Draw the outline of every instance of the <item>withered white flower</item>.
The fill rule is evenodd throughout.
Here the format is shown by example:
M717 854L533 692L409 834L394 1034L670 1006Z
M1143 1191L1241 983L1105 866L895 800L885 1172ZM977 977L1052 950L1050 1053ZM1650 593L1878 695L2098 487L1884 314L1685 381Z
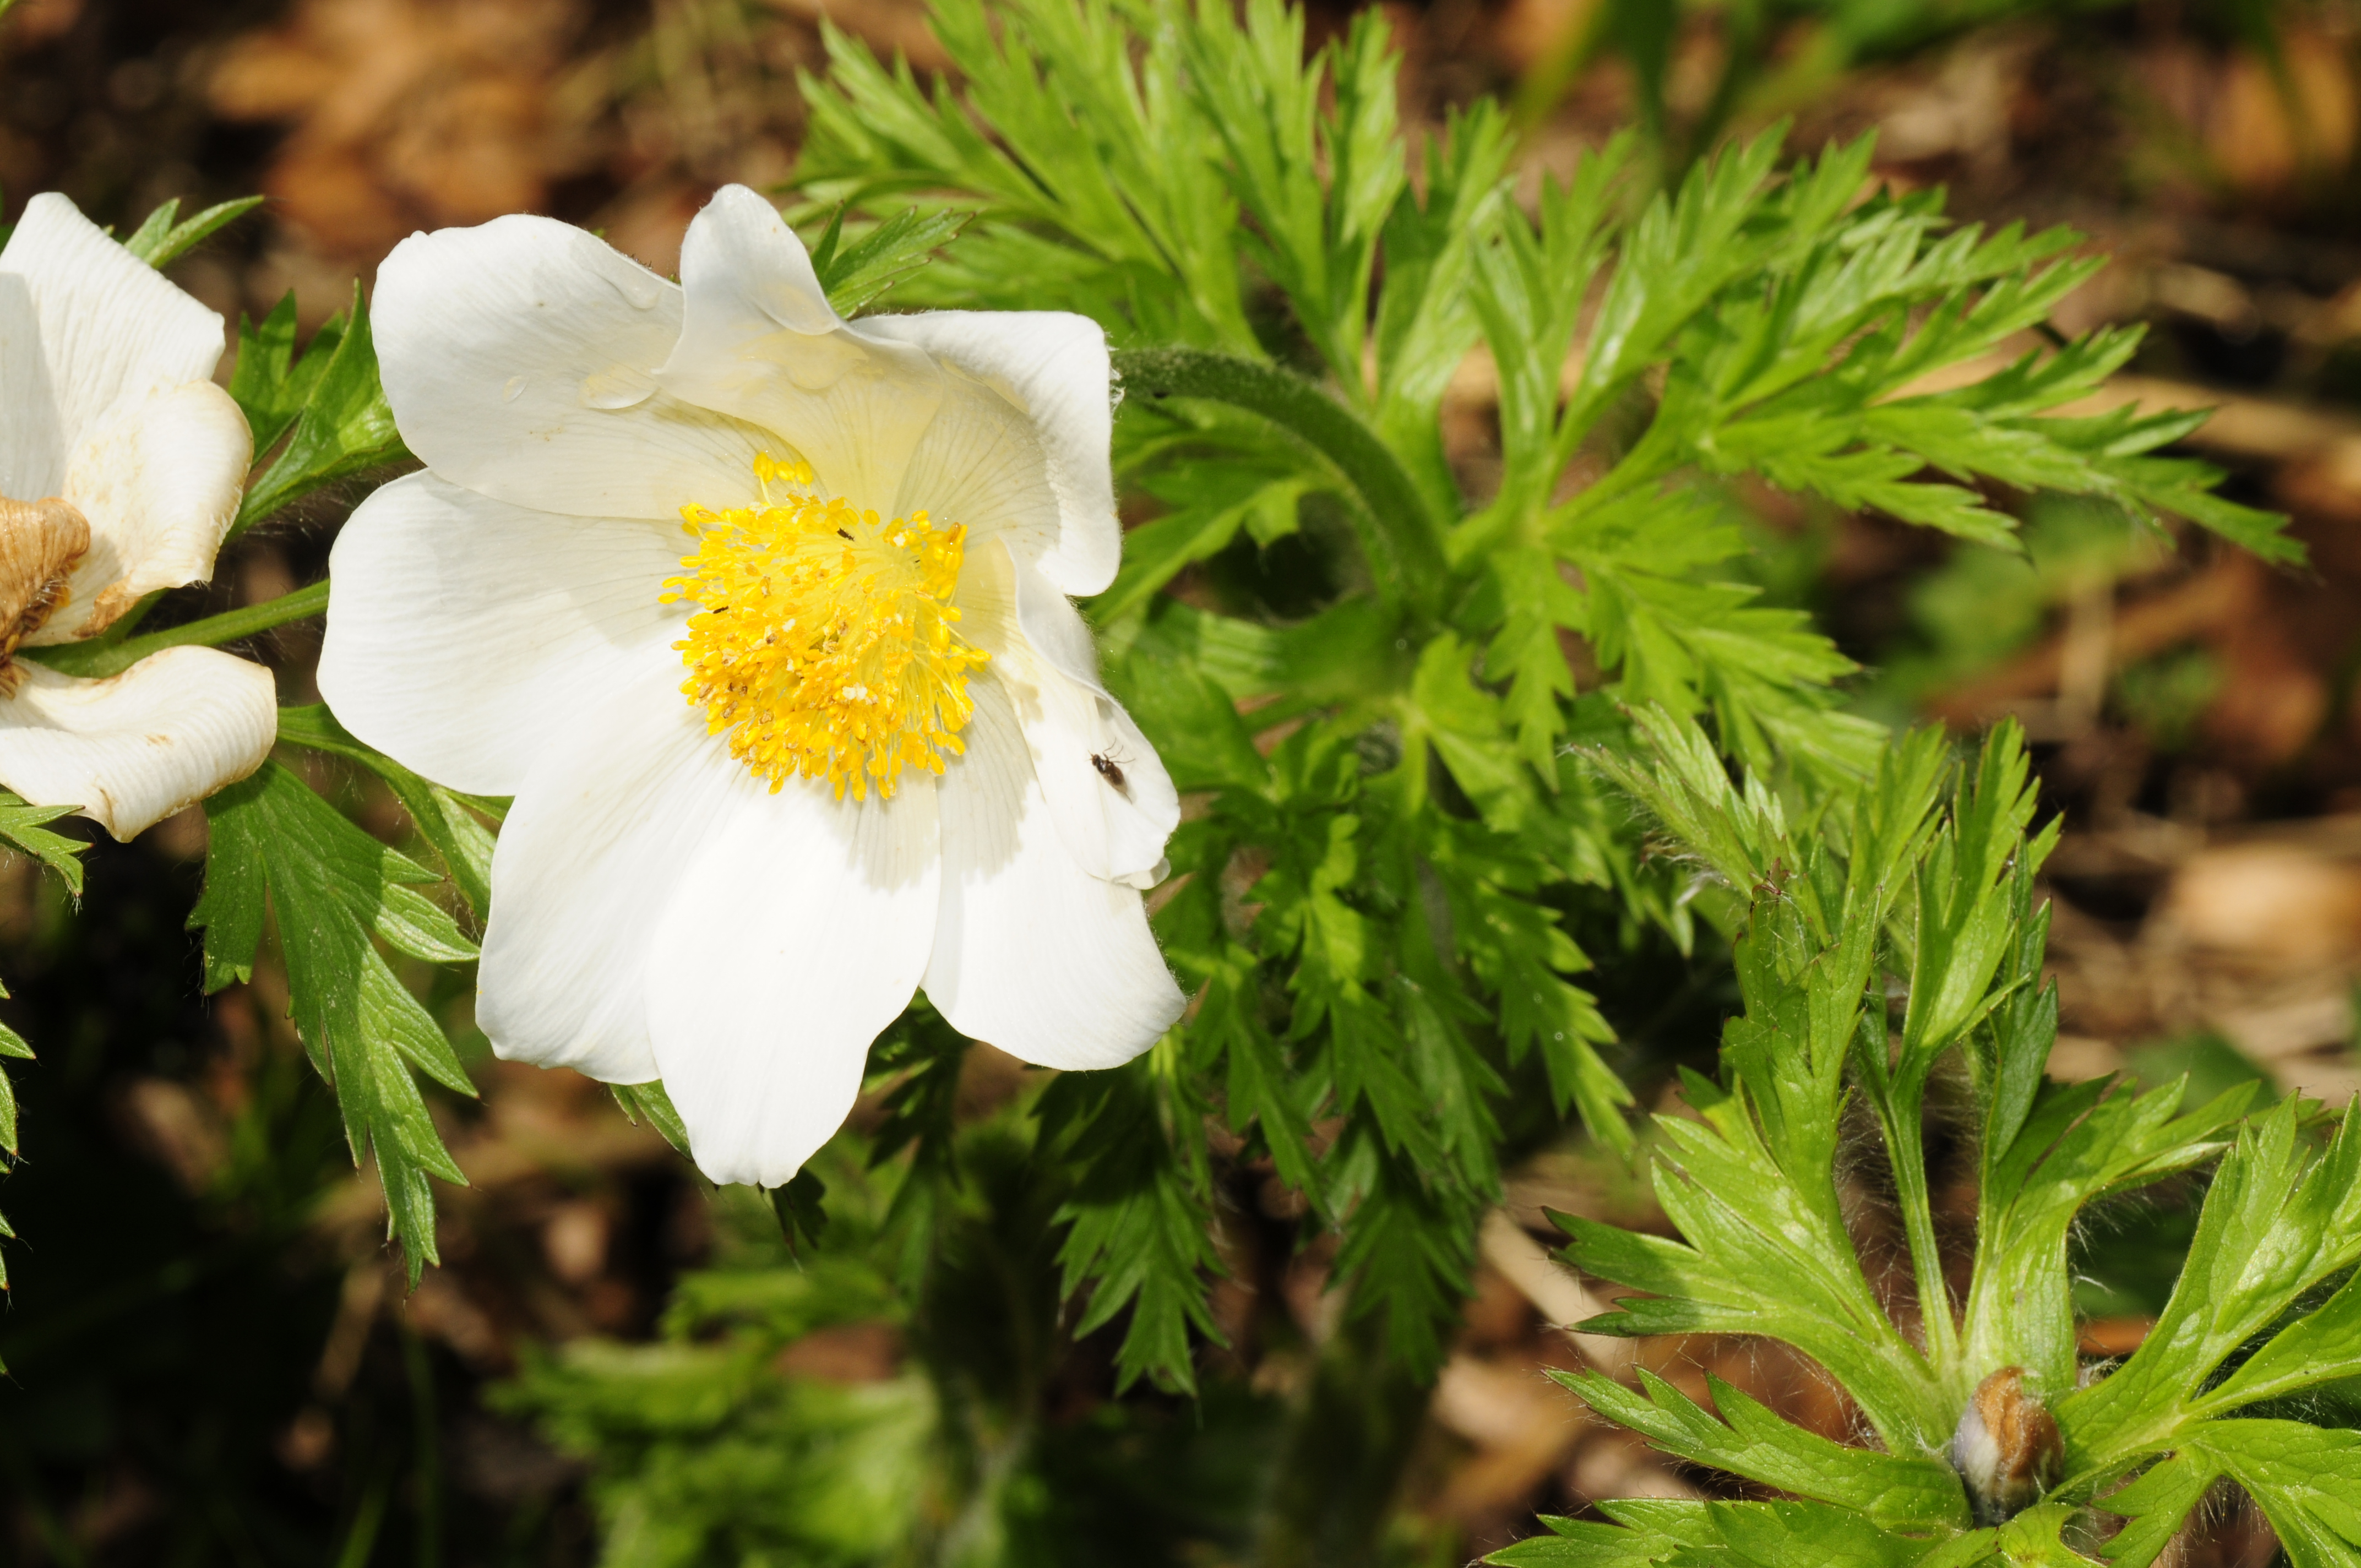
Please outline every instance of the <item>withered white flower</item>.
M60 644L100 634L151 591L205 580L236 510L252 453L250 430L234 400L209 378L225 348L222 317L177 289L53 193L35 196L0 256L0 782L33 804L77 806L120 839L250 773L276 738L276 686L267 669L210 647L167 648L105 679L71 677L18 656L19 649Z
M954 1026L1033 1062L1068 1069L1120 1064L1171 1025L1182 999L1149 934L1138 890L1157 879L1179 802L1152 748L1097 680L1093 641L1066 597L1105 587L1120 554L1109 464L1109 361L1100 329L1073 314L939 313L843 322L829 305L800 243L764 200L732 186L691 224L675 287L576 228L526 215L407 239L379 270L373 315L387 391L403 437L429 466L365 501L337 542L321 689L354 733L446 786L516 797L496 850L477 1016L500 1053L624 1083L662 1078L714 1180L781 1184L838 1128L857 1094L868 1047L920 986Z

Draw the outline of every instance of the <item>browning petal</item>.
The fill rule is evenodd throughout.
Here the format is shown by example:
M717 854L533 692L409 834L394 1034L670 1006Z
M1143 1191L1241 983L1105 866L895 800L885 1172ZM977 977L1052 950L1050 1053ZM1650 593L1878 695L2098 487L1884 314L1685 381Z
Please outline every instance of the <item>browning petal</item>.
M0 496L0 661L4 661L67 599L71 572L89 548L92 534L87 521L76 506L58 498L26 502Z

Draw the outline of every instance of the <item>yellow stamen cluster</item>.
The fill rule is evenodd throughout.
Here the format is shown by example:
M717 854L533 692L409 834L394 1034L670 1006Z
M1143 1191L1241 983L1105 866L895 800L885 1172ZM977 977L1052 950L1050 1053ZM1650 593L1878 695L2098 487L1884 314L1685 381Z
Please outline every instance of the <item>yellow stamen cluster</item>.
M958 733L974 711L966 679L989 655L957 638L953 597L963 554L964 527L935 528L924 510L889 521L835 499L770 495L774 482L807 487L813 477L805 464L775 462L765 453L753 465L764 499L759 506L719 511L693 503L681 509L686 527L699 542L682 576L666 581L663 602L688 599L703 607L676 645L691 675L681 691L707 715L709 734L729 731L730 751L776 792L790 777L829 780L838 797L892 796L905 767L943 773L945 753L961 753Z

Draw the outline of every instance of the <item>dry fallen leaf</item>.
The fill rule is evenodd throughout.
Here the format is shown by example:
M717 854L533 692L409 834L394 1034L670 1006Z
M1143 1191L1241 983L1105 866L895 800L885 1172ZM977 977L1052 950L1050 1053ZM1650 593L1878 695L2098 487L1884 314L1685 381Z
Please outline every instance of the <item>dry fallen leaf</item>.
M541 206L553 161L545 133L544 100L581 22L571 0L302 0L282 26L236 39L216 66L210 85L214 108L226 119L282 123L292 127L265 181L283 219L324 251L371 259L415 227L471 223Z

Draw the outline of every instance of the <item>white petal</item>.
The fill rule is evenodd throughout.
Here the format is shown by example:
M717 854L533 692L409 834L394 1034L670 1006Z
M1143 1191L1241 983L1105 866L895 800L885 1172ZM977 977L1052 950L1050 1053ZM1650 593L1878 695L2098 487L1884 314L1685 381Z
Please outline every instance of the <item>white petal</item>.
M0 698L0 782L37 806L76 806L119 839L128 839L157 821L253 773L266 757L276 737L277 698L274 677L262 666L208 647L165 648L111 678L70 677L25 660L16 662L15 695Z
M999 530L1065 594L1095 594L1112 583L1119 563L1120 535L1110 464L1112 410L1110 361L1104 331L1087 317L1061 313L942 312L864 319L862 331L915 345L965 374L912 459L911 497L898 510L925 506L938 518L967 523L979 533Z
M722 189L691 223L683 242L681 273L686 306L678 345L657 378L672 394L772 431L813 466L822 490L890 515L910 455L943 398L944 373L927 354L842 323L822 296L801 243L765 200L741 185Z
M697 1165L713 1181L782 1186L840 1125L857 1096L870 1043L909 1003L928 962L938 909L939 877L933 780L907 782L891 801L840 802L820 784L796 780L775 795L744 770L696 862L677 886L654 943L649 986L650 1023L663 1080L686 1126Z
M1166 873L1165 845L1180 820L1179 796L1152 746L1119 704L1069 679L1038 660L996 657L991 673L1011 700L1049 809L1069 855L1088 873L1139 888L1152 887Z
M26 278L0 270L0 494L19 499L41 499L56 495L62 484L67 453L60 405L43 351L40 317Z
M675 687L685 676L671 646L690 607L658 604L664 580L677 571L686 542L678 526L637 520L568 517L511 505L420 473L372 493L345 525L331 554L333 590L318 676L321 692L354 734L429 777L462 791L517 794L538 756L601 709L618 689L664 672Z
M25 292L17 307L0 306L0 377L5 377L5 400L0 400L0 491L25 500L58 494L69 454L126 394L209 378L225 348L223 318L175 287L84 218L62 194L35 195L0 256L0 273L21 277ZM45 401L54 410L53 422L38 418L19 430L17 420ZM24 342L21 311L27 302L37 325L37 341Z
M69 598L28 641L38 646L98 634L150 591L208 580L222 540L236 517L252 454L251 433L244 415L227 393L210 381L192 381L121 402L71 456L60 495L81 510L91 529L92 545L71 576Z
M691 315L697 313L702 291L719 290L714 297L758 317L764 323L808 334L824 334L845 323L829 302L801 242L769 202L742 183L722 186L693 220L684 239L681 275ZM706 323L708 330L725 318Z
M1027 642L1044 658L1070 678L1094 690L1102 690L1096 641L1071 601L1041 573L1017 555L1013 563L1013 587L1016 613Z
M502 500L572 515L676 519L683 503L737 506L753 496L752 457L766 443L760 433L664 394L651 374L672 351L682 323L682 291L582 230L544 218L511 214L476 227L414 235L399 245L379 268L372 319L386 390L404 441L443 477Z
M677 691L669 671L619 689L602 707L556 735L521 786L500 836L491 871L491 902L479 972L478 1020L500 1057L550 1066L564 1065L607 1082L645 1082L659 1076L647 1026L646 985L650 948L663 912L746 773Z
M1029 564L1007 552L988 549L970 557L959 588L962 633L992 655L983 677L1001 685L1014 706L1043 795L1069 853L1086 872L1145 888L1165 875L1164 846L1180 820L1180 798L1157 752L1124 708L1097 683L1095 645L1078 612Z
M994 682L975 683L976 711L963 733L968 752L951 763L938 785L943 849L942 912L923 986L954 1027L1028 1061L1060 1069L1116 1066L1148 1048L1178 1019L1185 1003L1149 932L1139 893L1091 874L1076 862L1055 827L1007 697Z

